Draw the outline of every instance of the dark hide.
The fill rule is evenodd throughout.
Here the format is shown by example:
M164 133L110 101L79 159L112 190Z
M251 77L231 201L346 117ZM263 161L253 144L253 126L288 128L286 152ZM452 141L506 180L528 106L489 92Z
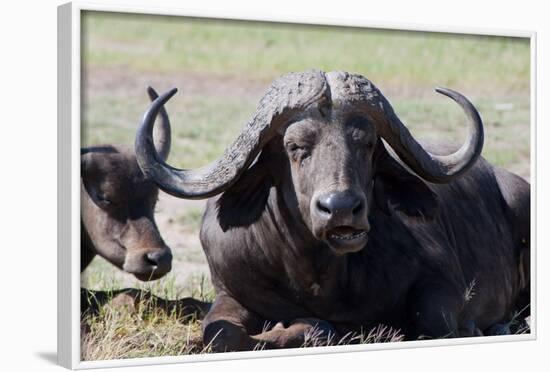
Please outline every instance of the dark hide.
M529 305L530 287L529 277L530 185L521 178L491 166L480 155L483 144L483 126L476 108L463 96L446 88L438 90L460 104L468 117L468 136L459 150L442 145L421 145L411 135L379 90L366 78L339 71L326 73L315 71L288 74L276 80L261 101L255 115L220 159L198 170L178 170L158 161L152 150L150 135L156 112L176 91L167 92L148 109L135 140L140 166L166 191L183 198L201 198L223 193L209 200L203 217L200 236L217 296L203 323L204 341L216 350L251 350L259 344L267 348L300 347L313 332L328 340L330 333L339 337L368 330L381 324L401 330L407 339L504 334L515 313ZM248 167L260 151L257 162Z
M379 141L373 159L373 203L369 203L368 219L370 223L368 243L360 251L340 254L314 236L300 209L289 160L282 156L276 144L266 147L258 162L231 188L220 196L209 200L203 220L201 238L218 296L203 324L205 343L212 342L216 350L249 350L259 343L269 348L300 346L304 341L304 332L319 327L340 336L384 324L401 330L407 339L466 336L495 333L495 325L509 323L516 313L528 307L530 294L529 267L529 184L511 173L494 168L481 158L464 176L447 184L439 185L426 183L407 170L399 161L390 156ZM450 148L425 146L433 152L450 152ZM284 325L265 331L265 322Z

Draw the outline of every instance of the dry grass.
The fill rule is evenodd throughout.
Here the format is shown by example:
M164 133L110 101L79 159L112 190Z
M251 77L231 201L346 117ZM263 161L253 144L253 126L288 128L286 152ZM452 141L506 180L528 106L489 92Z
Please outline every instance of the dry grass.
M81 360L101 360L212 353L211 346L203 344L201 329L202 320L195 316L182 316L174 311L168 313L163 307L158 305L155 298L145 297L140 298L137 305L108 301L95 313L87 313L82 320L83 336L81 340ZM404 341L404 336L400 330L381 324L374 328L356 333L350 333L337 337L333 334L326 335L322 330L315 327L308 330L304 335L305 339L302 347L334 346L396 342ZM167 299L182 298L181 293L187 293L203 301L212 301L215 297L210 283L203 278L193 282L200 284L182 291L176 288L173 280L165 282L163 286L158 284L141 286L142 293L153 293ZM530 332L529 319L525 319L526 308L518 312L507 325L514 334L526 334ZM265 323L264 331L270 330L274 324ZM253 350L263 350L265 345L259 343ZM471 290L467 292L471 299L476 294Z
M82 320L83 336L81 340L81 354L82 360L101 360L180 355L212 353L211 347L202 342L201 325L202 321L194 316L182 317L175 312L168 313L161 308L156 306L154 299L144 299L140 300L139 306L113 306L109 302L95 314L87 314ZM396 342L403 341L404 337L399 331L383 324L368 331L356 333L349 333L341 337L337 337L333 334L326 335L320 330L314 327L307 331L304 335L305 339L302 347L309 347ZM265 345L258 343L254 350L263 350Z
M200 328L200 322L195 319L188 319L183 321L174 313L168 314L161 309L152 310L150 306L140 306L137 311L129 311L125 309L117 309L106 306L96 315L88 316L84 320L90 331L82 338L81 355L83 360L94 360L132 358L171 355L193 354L207 352L202 343Z
M175 300L185 297L192 297L201 301L212 302L214 298L214 291L208 279L203 276L193 277L185 287L179 287L172 276L153 283L143 284L136 283L134 287L139 289L142 295L134 302L117 302L118 297L109 297L103 306L99 307L97 312L87 312L81 320L81 328L83 335L81 342L81 356L83 360L98 360L193 354L209 352L209 348L202 345L201 322L196 316L183 316L175 310L166 311L166 307L158 304L157 299L147 295L152 294L166 300ZM106 286L104 282L97 282L91 287L102 287L111 290L121 289L121 285L114 278L109 278Z

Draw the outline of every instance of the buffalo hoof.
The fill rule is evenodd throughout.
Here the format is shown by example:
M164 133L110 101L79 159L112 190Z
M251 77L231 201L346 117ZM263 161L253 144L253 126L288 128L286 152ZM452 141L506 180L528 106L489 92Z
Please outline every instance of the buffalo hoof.
M254 346L250 346L246 332L243 328L225 320L217 320L207 325L203 330L203 341L205 345L205 348L217 353L219 352L240 351L252 350Z

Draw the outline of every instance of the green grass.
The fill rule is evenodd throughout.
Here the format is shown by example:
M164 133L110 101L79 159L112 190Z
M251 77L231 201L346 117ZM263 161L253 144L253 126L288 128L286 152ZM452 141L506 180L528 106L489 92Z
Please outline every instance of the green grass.
M124 67L143 72L173 72L189 71L220 75L245 76L266 81L287 72L315 68L326 70L337 69L361 73L379 83L403 86L420 85L445 85L462 87L473 84L484 91L515 91L529 88L529 39L444 34L336 27L298 25L143 15L128 15L86 12L82 18L84 58L91 65Z
M194 232L198 231L200 227L200 223L202 218L203 210L196 208L189 208L182 213L179 217L176 222L185 229Z
M502 97L502 100L491 100L484 97L474 97L470 97L480 112L484 122L485 138L485 143L482 155L490 162L495 165L513 169L524 176L529 176L530 142L530 129L528 124L529 112L529 102L526 97L518 96ZM396 101L395 108L397 113L404 119L411 131L417 138L427 140L441 140L459 143L465 139L465 118L460 108L447 98L437 98L432 99L405 99Z
M173 125L173 145L169 161L172 165L182 168L194 168L205 165L220 156L227 145L231 143L254 111L255 105L252 98L207 96L203 95L186 96L182 94L167 105ZM495 165L512 168L524 176L529 176L530 131L529 126L529 96L515 95L493 99L483 96L474 96L470 97L478 108L484 120L486 140L483 155ZM118 104L114 104L112 95L118 96L118 92L105 92L102 96L95 97L84 105L83 119L86 124L83 131L83 144L114 143L132 144L140 115L147 102L142 92L142 99L118 99ZM464 116L460 108L450 100L434 93L432 97L419 99L407 97L402 98L390 96L397 112L418 139L461 141L464 137Z
M167 105L172 123L172 151L170 157L170 162L179 167L198 167L222 154L224 149L234 138L254 110L256 103L251 100L243 102L242 98L211 95L187 95L183 92ZM141 117L142 111L147 104L145 89L127 98L119 97L124 93L117 91L106 91L83 102L83 108L82 117L84 122L82 136L83 145L88 145L102 143L116 143L132 145L138 123Z
M83 145L109 142L132 144L136 126L148 101L145 94L146 83L157 86L178 86L182 91L167 105L173 122L174 142L170 162L177 167L198 167L218 157L250 117L262 93L273 78L289 71L303 70L314 67L326 70L339 69L358 72L370 77L390 99L403 119L418 138L461 140L463 117L461 111L450 101L433 93L434 86L448 86L462 91L477 105L486 124L486 144L483 155L497 165L510 167L528 177L529 145L529 43L528 39L428 33L219 20L209 20L179 17L128 15L85 11L82 19L83 35L83 75L92 87L83 98ZM216 89L219 84L229 85L229 89Z

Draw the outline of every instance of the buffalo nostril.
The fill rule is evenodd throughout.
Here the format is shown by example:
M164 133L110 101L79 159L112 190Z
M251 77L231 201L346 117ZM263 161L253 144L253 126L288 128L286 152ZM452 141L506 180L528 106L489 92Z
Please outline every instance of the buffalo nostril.
M342 217L347 216L353 216L359 214L365 206L363 198L351 191L345 191L341 192L336 192L323 195L318 198L316 204L316 208L320 216L325 218L329 217L332 218L338 216Z
M329 207L323 204L322 200L320 199L319 199L316 204L318 210L324 214L326 214L330 215L331 213L331 211Z
M145 254L144 258L147 263L152 266L159 266L160 262L162 258L162 253L160 252L150 252L146 254Z
M170 249L160 249L162 250L157 250L146 253L143 257L144 262L149 265L154 269L160 272L166 272L171 270L172 255Z
M352 213L353 215L357 214L361 212L363 208L363 202L360 200L358 200L357 205L353 208Z

